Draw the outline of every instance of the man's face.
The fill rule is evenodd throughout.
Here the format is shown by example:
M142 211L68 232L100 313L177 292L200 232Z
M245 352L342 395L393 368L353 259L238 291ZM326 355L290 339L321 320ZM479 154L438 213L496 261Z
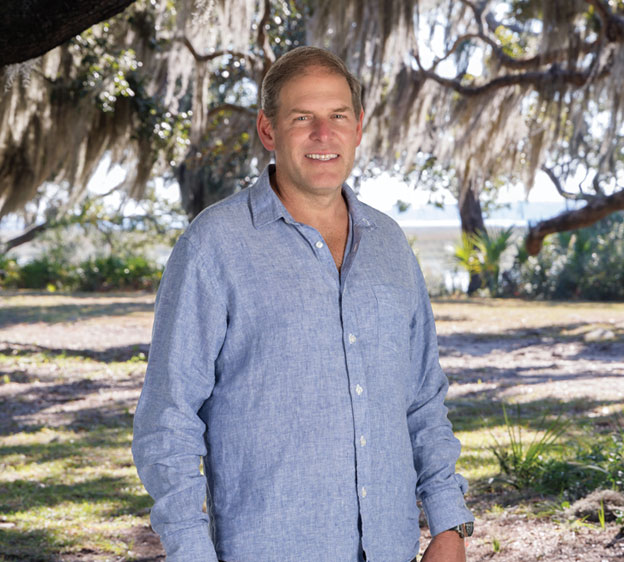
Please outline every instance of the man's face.
M363 112L356 116L353 107L351 93L346 79L342 76L319 67L313 67L303 74L287 82L281 89L277 114L272 124L261 111L258 121L258 130L264 147L275 152L277 185L283 190L288 189L311 194L327 194L339 189L352 170L356 148L361 142Z

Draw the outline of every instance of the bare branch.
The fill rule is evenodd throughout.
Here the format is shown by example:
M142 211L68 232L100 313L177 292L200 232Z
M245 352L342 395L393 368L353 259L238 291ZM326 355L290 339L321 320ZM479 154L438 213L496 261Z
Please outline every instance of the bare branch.
M493 13L491 11L484 17L490 31L494 33L501 26L508 30L518 34L523 34L528 32L518 25L505 25L498 21ZM529 32L531 36L537 34Z
M447 59L464 43L472 39L478 38L482 38L481 34L476 33L472 33L463 35L457 38L447 53L443 57L437 58L433 61L432 66L430 70L433 71L439 64Z
M257 112L252 108L241 106L234 104L229 103L225 103L212 108L207 112L206 117L207 120L213 116L223 111L229 111L241 113L249 115L255 117Z
M596 197L585 193L575 194L565 191L559 179L554 172L554 171L545 165L541 165L541 170L545 172L555 187L558 193L565 199L578 201L581 200L590 201Z
M237 58L245 59L253 62L257 58L251 53L247 53L229 50L228 49L220 50L216 50L201 56L196 50L189 39L185 36L181 37L176 37L176 40L182 42L188 49L197 62L206 62L222 56L228 55Z
M480 34L483 34L483 23L482 19L483 13L483 2L481 6L477 6L475 3L470 0L460 0L463 4L469 7L473 12Z
M469 0L460 0L473 10L479 31L478 33L466 34L457 39L450 51L441 59L434 64L431 70L433 70L437 64L451 55L463 41L470 39L480 39L492 48L493 52L500 64L506 67L517 70L529 69L538 67L542 65L554 63L558 61L565 60L569 53L567 48L558 49L540 54L527 58L518 58L511 56L505 52L502 46L494 39L485 33L482 23L482 9ZM599 41L597 40L590 43L585 43L580 46L579 51L580 54L587 54L595 51L599 46ZM494 17L491 13L486 16L491 31L495 32L497 27L501 24L490 18ZM523 33L522 29L513 29L512 31L519 33Z
M616 211L624 210L624 189L605 197L596 198L581 209L574 210L565 212L553 218L542 221L530 227L525 243L527 251L530 255L536 256L542 248L544 238L550 234L582 228L591 225Z
M11 239L4 243L4 247L2 249L3 254L16 247L31 241L37 237L37 235L52 227L52 223L46 221L46 222L31 227L17 237Z
M568 84L578 87L585 86L590 76L590 72L581 72L562 69L559 65L554 64L548 70L540 72L528 72L516 74L509 74L497 77L479 86L465 86L457 79L448 79L440 76L434 72L423 68L417 55L414 55L421 72L425 77L433 80L443 86L451 89L464 96L479 96L498 89L517 85L538 87L556 84Z

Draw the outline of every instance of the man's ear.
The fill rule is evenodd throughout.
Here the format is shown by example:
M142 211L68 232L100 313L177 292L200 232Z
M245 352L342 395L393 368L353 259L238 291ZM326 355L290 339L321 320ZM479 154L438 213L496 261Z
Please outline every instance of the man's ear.
M361 109L357 125L357 142L356 146L359 146L361 142L363 129L363 123L364 113Z
M273 126L263 110L260 110L257 117L257 132L262 143L266 150L271 151L275 150L275 136Z

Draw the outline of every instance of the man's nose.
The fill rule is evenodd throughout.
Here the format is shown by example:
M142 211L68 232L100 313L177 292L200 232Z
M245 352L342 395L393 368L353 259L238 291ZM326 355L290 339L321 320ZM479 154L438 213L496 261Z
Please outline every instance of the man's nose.
M324 140L328 139L331 135L331 125L327 119L316 119L313 124L312 133L311 135L313 139Z

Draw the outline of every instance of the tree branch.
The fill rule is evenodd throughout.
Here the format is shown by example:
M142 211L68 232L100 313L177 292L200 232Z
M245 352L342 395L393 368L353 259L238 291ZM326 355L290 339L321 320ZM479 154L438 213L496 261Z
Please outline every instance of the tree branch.
M212 108L208 111L206 115L206 119L209 119L213 116L223 111L231 111L246 114L255 117L257 112L254 109L229 103L225 103Z
M602 20L605 37L611 42L624 42L624 17L621 16L612 12L608 2L604 0L584 0L589 4L594 7Z
M2 251L3 254L18 246L31 241L36 238L37 235L51 227L54 224L47 221L40 224L29 228L20 235L5 242Z
M449 58L463 43L471 39L482 38L480 34L476 33L471 33L469 34L465 34L457 38L450 49L443 57L437 58L433 61L430 71L434 71L437 66L442 62Z
M469 0L461 0L462 3L470 7L473 11L478 28L478 33L465 34L457 39L449 52L442 58L437 61L430 70L433 70L442 61L449 57L458 47L462 42L471 39L480 39L492 48L493 52L500 64L511 69L520 70L532 69L547 64L551 64L566 58L570 54L567 48L558 49L540 54L527 58L516 58L507 54L501 45L486 33L483 28L482 19L483 8L479 7ZM579 54L587 54L593 52L599 45L599 40L589 43L583 43L579 49ZM490 28L494 33L499 24L496 20L490 21L493 16L490 12L486 17ZM514 29L515 32L522 33L521 29Z
M559 179L552 170L545 165L541 165L541 170L545 172L555 187L558 193L565 199L579 201L581 200L590 201L596 198L591 195L583 193L579 194L575 194L568 192L564 190Z
M270 66L276 59L275 55L271 47L269 39L266 33L265 27L268 23L270 16L271 4L270 0L264 0L264 11L261 19L258 25L257 44L263 53L264 57L264 67L262 77L264 77L264 75Z
M186 36L176 37L176 40L183 43L197 62L206 62L222 56L228 55L237 58L241 58L253 62L257 58L251 53L247 53L229 50L228 49L218 50L202 55L200 55Z
M536 71L516 74L509 74L497 77L479 86L465 86L457 79L448 79L440 76L434 72L423 68L417 55L414 55L421 72L425 77L433 80L443 86L451 89L464 96L479 96L502 88L519 85L531 85L536 87L561 83L570 84L576 87L581 87L585 85L591 74L590 72L581 72L562 69L559 65L555 64L545 71L540 72Z
M96 2L69 2L65 0L4 0L2 7L2 17L0 21L0 66L21 62L40 56L99 22L110 18L126 9L135 0L103 0Z
M541 221L530 227L525 243L528 254L534 256L540 252L545 237L553 233L574 230L591 225L614 212L624 210L624 189L611 195L594 199L581 209L568 211L548 220Z

